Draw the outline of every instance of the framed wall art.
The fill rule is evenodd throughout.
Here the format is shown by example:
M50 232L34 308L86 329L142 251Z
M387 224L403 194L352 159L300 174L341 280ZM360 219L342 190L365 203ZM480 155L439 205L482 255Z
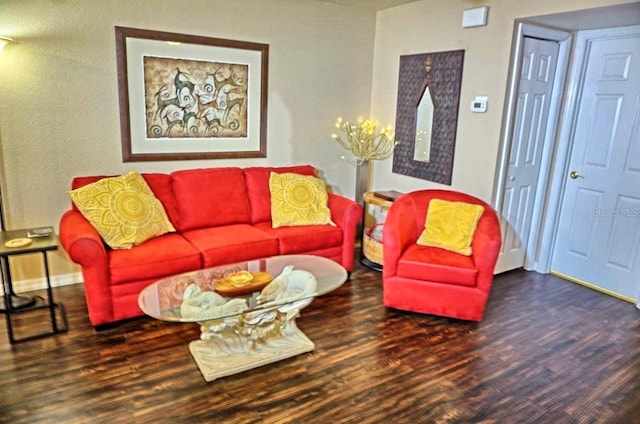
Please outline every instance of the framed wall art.
M115 27L122 148L123 162L174 160L266 157L266 139L269 45L265 44L121 27Z
M445 184L451 185L459 106L464 54L464 50L451 51L400 56L395 135L396 139L401 141L394 150L392 172Z

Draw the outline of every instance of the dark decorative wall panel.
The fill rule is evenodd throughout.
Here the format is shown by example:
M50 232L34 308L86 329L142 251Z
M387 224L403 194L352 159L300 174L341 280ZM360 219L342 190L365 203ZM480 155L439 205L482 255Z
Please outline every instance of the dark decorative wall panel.
M463 64L464 50L400 56L395 138L401 142L395 147L392 172L445 184L451 185ZM426 84L429 88L433 99L434 109L429 162L418 161L414 160L414 152L416 133L417 107Z

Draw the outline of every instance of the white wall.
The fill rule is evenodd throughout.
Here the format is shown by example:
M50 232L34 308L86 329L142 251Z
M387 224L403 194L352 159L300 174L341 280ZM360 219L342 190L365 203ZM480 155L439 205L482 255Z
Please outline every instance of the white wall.
M494 183L494 176L498 152L502 117L514 24L514 19L630 2L634 1L589 0L564 0L510 1L506 0L459 1L423 0L403 6L378 12L375 43L371 115L383 122L395 122L395 117L399 60L400 55L465 49L465 53L452 182L450 186L392 173L392 158L374 163L372 187L376 189L395 189L404 192L426 188L450 188L472 194L490 202ZM489 6L488 26L463 29L461 25L463 10L484 5ZM469 106L475 96L489 96L489 110L483 114L469 112Z
M353 167L339 159L343 152L331 138L336 117L366 115L369 110L376 13L312 0L172 0L1 0L0 5L0 34L17 40L0 53L0 175L9 229L47 225L57 226L60 217L70 204L67 194L72 177L80 175L117 174L132 170L143 172L169 172L177 169L214 166L257 166L310 163L320 169L323 176L336 192L353 197L355 172ZM122 163L114 29L115 25L265 43L270 44L267 159L251 159ZM60 249L52 261L52 273L62 275L78 270ZM18 280L41 276L40 268L25 260L13 275Z

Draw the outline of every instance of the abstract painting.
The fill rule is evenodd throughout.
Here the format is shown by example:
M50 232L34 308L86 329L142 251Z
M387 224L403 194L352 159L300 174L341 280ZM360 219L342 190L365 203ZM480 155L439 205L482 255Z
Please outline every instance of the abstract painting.
M207 37L116 27L116 33L123 161L169 160L262 157L266 157L266 112L268 57L268 45Z

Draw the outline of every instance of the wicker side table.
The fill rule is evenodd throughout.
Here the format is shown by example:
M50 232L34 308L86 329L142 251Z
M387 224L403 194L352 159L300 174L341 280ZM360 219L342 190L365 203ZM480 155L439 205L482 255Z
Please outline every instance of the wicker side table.
M392 190L380 191L366 192L363 196L364 208L362 240L361 239L362 252L360 262L369 268L379 271L383 269L383 253L381 237L381 233L386 213L396 199L404 193Z

